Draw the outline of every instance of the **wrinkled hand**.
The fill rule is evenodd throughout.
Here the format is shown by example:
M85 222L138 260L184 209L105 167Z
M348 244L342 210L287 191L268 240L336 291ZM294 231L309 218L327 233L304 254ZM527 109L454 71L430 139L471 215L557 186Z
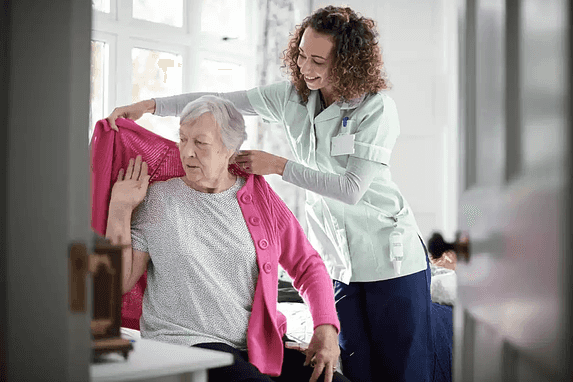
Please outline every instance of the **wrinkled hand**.
M148 101L144 101L125 106L115 108L111 114L106 118L110 126L113 130L118 131L118 128L115 122L117 118L125 118L133 120L137 120L141 118L145 112L155 112L155 101L153 100Z
M456 271L457 257L455 252L450 250L445 252L444 252L441 258L437 260L431 260L431 261L433 265Z
M111 196L110 205L112 204L133 210L138 205L143 201L147 192L150 178L148 171L147 162L142 162L142 158L139 154L136 159L131 158L127 169L124 175L124 169L119 169L118 178L112 189Z
M333 325L326 324L319 326L315 329L311 340L306 351L305 366L310 364L314 369L313 373L309 382L316 382L324 370L324 382L331 382L333 377L334 372L337 365L340 352L337 329Z
M259 175L264 175L275 174L282 175L287 161L287 159L262 151L256 150L243 150L235 158L235 162L248 173Z

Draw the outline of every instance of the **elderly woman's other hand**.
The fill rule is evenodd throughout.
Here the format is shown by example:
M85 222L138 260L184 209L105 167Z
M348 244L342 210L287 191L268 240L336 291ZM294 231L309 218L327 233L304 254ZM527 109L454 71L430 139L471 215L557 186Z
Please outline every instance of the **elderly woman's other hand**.
M327 324L318 326L314 331L312 338L305 353L306 355L305 366L310 364L315 369L309 382L316 382L324 370L324 382L331 382L337 365L340 354L340 350L338 342L338 331L333 325Z
M255 150L243 150L235 157L235 162L248 173L259 175L277 174L282 176L287 160L287 159L263 151Z
M146 162L142 162L142 158L139 154L135 160L131 157L127 170L121 169L119 171L117 181L112 188L110 204L117 207L121 207L132 210L143 201L147 192L150 176L148 173L148 168Z
M113 130L118 131L118 128L114 121L118 118L125 118L133 120L137 120L141 118L145 112L154 113L155 111L155 100L151 99L153 100L148 100L139 102L129 105L115 108L111 114L106 118L110 126Z

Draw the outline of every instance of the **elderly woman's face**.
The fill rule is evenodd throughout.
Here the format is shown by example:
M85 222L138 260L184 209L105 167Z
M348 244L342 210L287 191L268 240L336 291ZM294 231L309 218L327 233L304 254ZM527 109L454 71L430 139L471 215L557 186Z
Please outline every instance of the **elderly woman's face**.
M200 191L207 192L211 189L216 189L221 183L229 175L228 171L229 159L233 156L233 151L228 149L224 144L222 140L220 129L211 113L205 113L198 118L180 125L180 137L179 148L181 161L186 174L184 180L191 187Z
M304 32L299 45L299 55L297 63L303 76L307 86L311 90L318 90L327 87L330 83L329 75L333 64L334 46L334 42L332 37L328 35L318 33L313 28L307 27Z

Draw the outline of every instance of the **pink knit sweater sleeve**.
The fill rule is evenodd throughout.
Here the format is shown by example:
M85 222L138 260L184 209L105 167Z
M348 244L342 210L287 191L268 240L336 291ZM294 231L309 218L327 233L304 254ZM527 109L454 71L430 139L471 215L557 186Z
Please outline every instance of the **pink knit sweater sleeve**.
M325 324L331 324L340 332L340 325L335 307L333 285L322 259L318 253L311 245L298 221L286 205L269 186L269 201L273 207L277 222L277 228L280 239L280 253L279 262L293 280L293 285L299 292L309 306L313 321L313 328Z
M100 236L105 236L111 192L113 185L117 179L119 170L127 168L130 159L140 155L147 164L151 178L150 183L184 175L176 143L168 140L138 125L133 120L118 118L115 123L121 128L117 132L111 129L107 120L97 121L91 143L92 209L92 227ZM139 330L139 320L141 316L143 295L146 287L147 270L134 287L122 296L122 326Z

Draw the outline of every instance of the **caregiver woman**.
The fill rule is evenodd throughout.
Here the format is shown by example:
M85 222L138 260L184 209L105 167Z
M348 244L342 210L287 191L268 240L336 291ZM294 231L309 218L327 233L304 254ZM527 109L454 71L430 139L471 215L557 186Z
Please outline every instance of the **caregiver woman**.
M244 115L259 115L265 120L283 124L295 160L291 161L262 151L244 151L235 160L249 172L260 175L278 174L286 181L306 189L308 238L321 255L334 282L336 306L341 326L339 337L344 375L354 382L387 380L396 381L428 381L433 343L430 331L430 278L427 256L412 210L391 178L389 163L391 151L399 134L399 123L395 102L383 92L388 86L383 74L383 64L374 21L360 16L350 9L328 6L314 12L297 27L285 51L284 64L289 69L290 81L219 95L232 101ZM193 93L154 99L115 109L108 119L112 123L119 116L138 120L146 111L162 116L177 116L188 102L208 93Z

